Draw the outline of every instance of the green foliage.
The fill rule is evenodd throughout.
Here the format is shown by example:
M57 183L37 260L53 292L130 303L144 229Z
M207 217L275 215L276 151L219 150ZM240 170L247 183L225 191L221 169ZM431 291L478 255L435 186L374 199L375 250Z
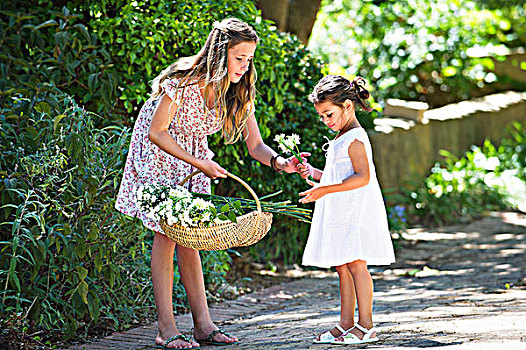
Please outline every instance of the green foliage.
M0 114L1 184L0 268L2 336L7 332L21 337L37 334L42 344L53 339L86 338L98 329L125 328L133 321L154 310L149 271L152 234L137 221L115 212L114 203L127 154L131 126L149 91L148 82L176 58L196 53L204 42L214 20L234 15L253 25L262 39L255 54L259 74L256 116L264 139L271 145L274 132L302 132L304 151L313 151L313 161L322 164L321 133L325 130L306 97L321 76L321 64L295 37L281 33L270 22L262 20L253 3L239 0L223 1L207 0L196 3L181 1L58 1L38 0L38 7L31 1L3 2L0 20ZM300 176L281 176L250 158L244 145L224 146L218 134L209 140L218 162L247 181L262 195L284 189L283 199L295 199L299 190L306 187ZM309 225L276 218L271 240L252 251L256 257L297 260L303 247ZM202 252L205 279L212 289L223 282L231 260L226 252ZM243 193L237 185L225 181L214 187L217 194ZM183 306L184 292L175 272L175 306Z
M251 2L237 0L223 1L209 0L197 2L163 0L154 2L145 0L132 1L112 0L108 1L77 1L74 6L79 11L90 14L84 20L97 36L112 58L119 81L119 105L134 117L141 105L148 99L151 90L149 82L164 69L179 58L196 54L205 42L213 22L228 17L239 17L252 23L257 14L255 7Z
M415 191L408 194L410 198L410 212L428 223L441 224L456 222L461 218L466 218L479 216L485 211L506 208L515 208L525 209L526 187L526 133L523 126L517 122L510 127L510 138L504 139L499 147L494 146L490 141L486 140L483 147L472 146L472 151L466 153L463 157L459 158L446 151L440 152L446 159L443 166L437 163L431 170L431 174L421 183L414 184Z
M502 55L515 48L524 46L526 38L526 4L522 2L498 2L499 6L495 8L495 1L486 1L486 4L475 1L440 0L410 0L371 2L352 0L324 1L309 44L313 51L318 52L331 62L331 72L365 76L384 98L390 97L426 101L434 106L467 99L471 96L489 92L493 89L525 88L524 83L513 81L514 77L498 77L492 71L496 62L491 57L503 60Z
M127 323L145 313L144 304L152 304L152 294L149 280L148 255L150 244L146 239L150 234L135 222L118 215L114 210L115 194L122 172L122 165L125 160L129 130L118 127L95 128L95 121L99 117L82 109L68 96L48 86L51 92L40 92L35 100L26 95L11 94L11 103L0 110L0 146L3 157L0 166L1 217L0 242L0 285L2 285L0 315L3 329L21 333L39 330L45 335L40 338L58 337L65 339L87 335L93 325Z
M74 97L89 110L106 113L114 108L117 85L114 65L108 52L99 44L96 36L83 24L79 22L80 15L71 13L65 6L62 10L33 14L36 9L28 9L22 12L3 12L0 37L2 48L0 58L2 95L0 101L7 103L6 99L12 94L22 94L34 101L41 92L48 91L54 86Z

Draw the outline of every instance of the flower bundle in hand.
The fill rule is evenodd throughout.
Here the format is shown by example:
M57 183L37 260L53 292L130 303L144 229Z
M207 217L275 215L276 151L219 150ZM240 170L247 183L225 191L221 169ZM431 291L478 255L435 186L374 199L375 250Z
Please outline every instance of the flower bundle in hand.
M296 145L300 144L300 139L299 135L293 133L292 135L278 134L275 136L274 141L278 143L279 148L286 154L291 153L297 160L301 164L303 163L298 146ZM311 181L315 181L310 174L307 178Z

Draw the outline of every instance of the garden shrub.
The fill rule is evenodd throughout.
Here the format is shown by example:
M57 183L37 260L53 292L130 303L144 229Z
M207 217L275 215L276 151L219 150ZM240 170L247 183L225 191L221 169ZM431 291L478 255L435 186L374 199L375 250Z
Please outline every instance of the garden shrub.
M498 147L486 140L482 147L474 146L464 156L459 158L447 151L440 151L445 158L445 164L437 163L431 170L431 174L422 182L414 183L412 187L417 189L407 193L410 202L409 207L410 214L419 218L425 223L440 224L452 223L479 216L485 211L503 209L517 209L526 210L526 131L520 123L516 122L509 127L510 137L503 139Z
M7 99L10 94L16 93L25 95L32 99L49 86L55 86L71 96L88 110L106 114L116 107L116 98L118 85L114 65L108 52L100 44L91 30L79 21L80 15L73 13L65 7L56 11L51 10L48 12L32 7L26 9L22 7L15 12L4 11L2 15L0 39L2 46L0 58L1 72L1 104L10 103Z
M137 6L120 1L84 2L55 2L39 0L39 7L28 1L2 3L1 29L0 78L1 168L0 285L5 286L0 309L3 341L16 343L22 337L32 335L34 341L43 344L62 339L81 339L100 331L116 328L122 329L154 310L149 273L149 258L152 235L138 221L118 214L113 207L127 153L130 130L139 108L149 92L148 83L159 71L178 57L196 52L206 37L212 20L235 15L254 25L262 40L256 56L259 75L257 116L263 137L271 145L274 131L287 132L304 131L305 150L315 150L315 157L322 158L322 152L315 147L321 127L306 97L321 75L321 63L294 37L277 31L270 22L261 20L252 2L232 1L228 7L223 1L207 1L193 4L162 1L151 7L139 2ZM305 185L299 176L281 176L253 161L243 145L225 147L217 134L210 140L219 162L249 182L262 195L284 188L283 197L295 199L297 191ZM264 244L264 251L257 256L296 259L303 247L308 225L276 218L271 242ZM213 288L223 282L231 260L226 252L202 252L205 279ZM137 43L144 33L136 30L147 28L154 18L162 18L160 36ZM296 231L298 243L278 254L273 253L282 241L290 242L289 227ZM184 292L175 273L175 306L183 306ZM224 181L216 186L216 192L227 194L238 191L235 184ZM162 46L167 50L164 61L157 53Z
M0 316L3 332L19 333L19 342L25 334L39 334L35 339L43 343L56 338L86 337L96 327L127 323L147 313L146 305L153 305L149 274L149 233L134 221L118 215L114 210L115 194L121 176L129 130L118 127L97 128L93 125L99 117L79 107L68 95L48 86L50 91L40 92L36 98L15 94L10 96L10 103L0 109L0 147L2 154L0 169L2 180L0 184L2 225L0 231L0 284L4 287L1 293ZM8 339L7 334L2 334L3 340Z

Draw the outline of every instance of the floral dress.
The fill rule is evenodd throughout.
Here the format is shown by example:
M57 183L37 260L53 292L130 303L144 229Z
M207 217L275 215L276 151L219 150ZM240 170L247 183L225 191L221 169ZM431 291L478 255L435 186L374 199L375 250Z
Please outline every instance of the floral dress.
M167 79L161 84L162 94L155 98L150 98L143 106L135 123L131 139L128 156L115 206L117 210L127 215L140 218L146 227L156 232L163 233L159 223L147 217L145 212L141 212L138 206L136 194L138 187L143 184L156 183L169 186L178 184L187 176L197 169L186 162L170 155L151 142L148 137L149 129L154 112L162 96L166 94L179 108L168 129L170 134L182 148L195 157L201 159L210 160L215 155L208 147L207 136L220 130L222 126L214 111L210 110L206 114L203 98L197 84L191 85L184 88L177 89L178 79ZM210 180L205 174L199 173L191 178L184 186L191 191L201 193L210 193L211 189Z

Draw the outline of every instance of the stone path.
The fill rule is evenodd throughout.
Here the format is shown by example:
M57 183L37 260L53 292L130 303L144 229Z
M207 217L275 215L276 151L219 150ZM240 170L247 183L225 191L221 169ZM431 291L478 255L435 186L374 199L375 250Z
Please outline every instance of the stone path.
M374 320L378 328L382 342L366 348L395 349L427 348L434 349L526 349L526 215L514 213L496 213L470 224L431 229L410 229L396 262L387 268L371 268L375 283ZM339 320L339 291L337 275L333 273L292 270L287 275L299 277L289 282L219 304L210 309L213 317L224 328L241 339L241 344L220 349L335 349L339 346L311 344L315 335L332 327ZM151 324L72 348L90 350L111 349L151 349L157 325ZM177 319L180 330L189 331L191 327L190 315L181 315ZM214 349L210 345L202 349Z

